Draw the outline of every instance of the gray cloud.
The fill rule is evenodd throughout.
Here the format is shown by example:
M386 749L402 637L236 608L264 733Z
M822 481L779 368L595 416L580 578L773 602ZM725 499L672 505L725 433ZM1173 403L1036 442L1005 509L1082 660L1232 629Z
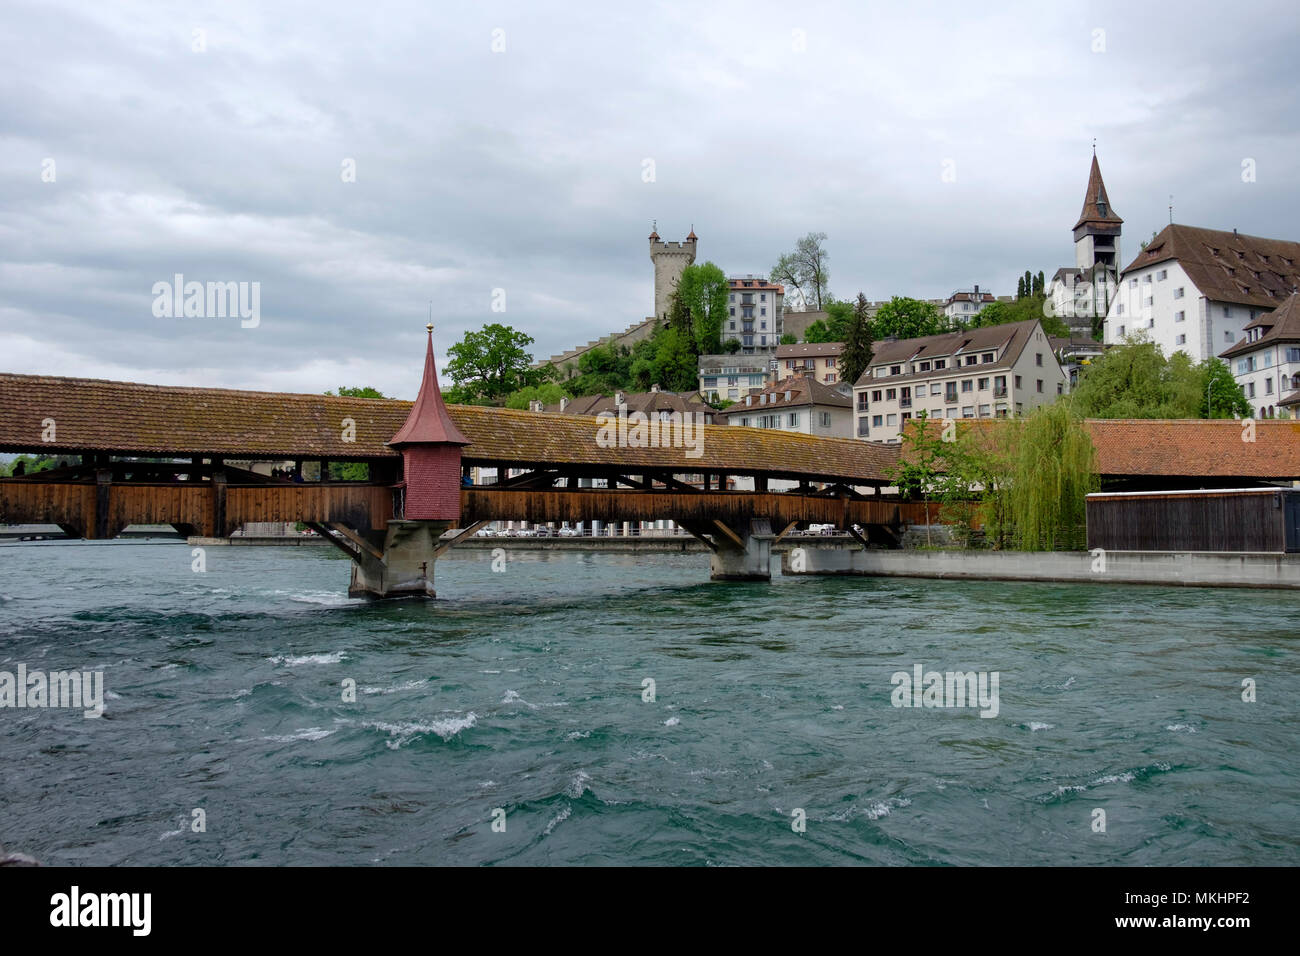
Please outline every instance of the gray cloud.
M484 4L211 3L161 9L155 4L10 3L0 47L0 366L6 370L305 391L362 383L409 397L418 383L422 323L432 299L440 354L467 330L500 319L534 336L539 358L641 319L651 308L648 225L673 240L695 225L702 255L732 273L763 273L804 231L827 231L835 294L939 296L974 282L1006 294L1026 267L1050 272L1073 259L1069 230L1081 204L1094 135L1112 201L1125 220L1124 255L1166 222L1171 192L1178 221L1297 239L1295 15L1287 5L1156 4L1016 5L992 12L957 3L863 10L856 4ZM150 312L152 284L181 272L189 279L261 282L262 325L252 330L225 319L157 319ZM488 311L494 287L507 290L507 313ZM1258 182L1242 183L1240 163L1255 159ZM44 159L56 161L57 181L41 182ZM356 161L356 183L341 181L343 161ZM644 159L655 160L656 182L641 181ZM494 29L504 30L505 52L492 53ZM956 182L940 180L945 159L955 164ZM193 51L194 30L205 30L206 50ZM1095 30L1105 30L1105 52L1093 52Z

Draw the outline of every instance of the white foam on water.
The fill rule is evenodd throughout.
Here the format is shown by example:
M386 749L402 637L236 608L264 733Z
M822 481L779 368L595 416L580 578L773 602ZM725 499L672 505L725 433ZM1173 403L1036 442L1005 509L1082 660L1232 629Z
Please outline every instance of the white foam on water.
M105 696L106 700L120 700L123 698L119 695L111 691L105 691Z
M248 696L252 694L252 688L244 688L238 690L232 695L230 699L235 700Z
M300 730L292 734L286 735L272 735L264 736L260 739L269 741L286 743L301 740L315 741L333 734L335 730L327 730L317 727L313 727Z
M358 603L360 599L351 599L339 592L332 592L324 591L304 593L291 593L277 590L276 594L284 594L289 593L289 601L324 606L341 606L353 603Z
M664 726L669 727L676 726L680 724L680 718L674 716L669 718L663 722Z
M544 835L548 837L558 825L568 819L572 812L572 807L566 804L557 815L546 826L544 830Z
M1055 788L1052 795L1056 797L1060 797L1072 792L1083 792L1087 789L1085 786L1077 785L1079 786L1072 785L1070 786L1059 786Z
M831 710L838 711L843 711L845 706L836 704L838 705L832 705Z
M591 736L592 731L573 731L564 736L564 741L571 741L588 738Z
M1041 730L1052 729L1055 726L1044 722L1030 721L1026 728L1032 732Z
M393 739L385 742L389 749L397 750L417 737L430 733L436 734L445 741L476 725L477 715L471 711L461 716L457 716L423 722L416 721L395 723L381 722L365 722L363 726L387 732Z
M1131 782L1134 778L1134 774L1130 772L1125 772L1120 774L1106 775L1092 782L1093 787L1115 783L1124 783Z
M1167 725L1165 729L1172 732L1183 732L1195 734L1197 732L1196 728L1190 725L1189 724L1175 724Z
M414 689L427 684L428 678L422 678L404 682L388 687L365 687L361 688L362 692L368 695L379 694L386 695L396 693L401 691Z
M188 831L188 827L183 826L178 829L173 831L167 831L160 835L159 842L161 842L173 837L181 835Z
M486 674L493 675L500 674L501 670L491 669L480 670L481 673Z
M588 790L587 784L591 778L585 771L578 770L566 788L565 793L569 798L576 799L581 798L584 793Z
M343 651L329 653L298 656L284 655L267 658L270 663L279 664L292 667L313 664L334 664L342 662L346 657Z

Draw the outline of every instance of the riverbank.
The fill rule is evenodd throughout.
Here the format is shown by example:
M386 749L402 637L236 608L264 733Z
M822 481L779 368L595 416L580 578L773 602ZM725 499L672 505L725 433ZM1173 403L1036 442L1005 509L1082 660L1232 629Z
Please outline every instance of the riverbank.
M782 574L795 575L906 577L1063 583L1121 584L1229 588L1250 588L1300 590L1300 554L1252 553L1099 552L1017 552L974 550L851 550L845 547L809 547L793 549L782 557Z

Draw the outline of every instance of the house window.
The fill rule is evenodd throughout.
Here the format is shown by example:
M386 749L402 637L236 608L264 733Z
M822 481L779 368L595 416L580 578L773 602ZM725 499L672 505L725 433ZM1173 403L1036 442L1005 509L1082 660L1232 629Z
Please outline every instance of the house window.
M1021 389L1022 385L1022 378L1019 374L1014 377L1014 386L1017 390Z
M1143 303L1144 306L1148 307L1152 306L1153 302L1153 296L1148 296L1144 298Z
M908 412L905 412L901 414L901 419L904 423L912 418L912 413Z
M885 390L885 399L891 401L896 398L897 390L893 388Z
M1118 328L1118 336L1122 338L1125 336L1125 326L1121 325Z
M977 364L978 360L978 356L974 355L969 355L964 357L964 364L968 366L972 365Z
M961 381L961 391L964 393L973 391L973 380L968 379Z
M836 373L826 373L825 378L825 384L834 384L836 381Z
M950 382L944 383L945 391L945 402L953 402L957 400L957 384L954 380Z
M984 391L988 390L990 381L989 378L980 378L978 381L978 391Z
M1043 364L1043 358L1042 353L1036 353L1036 365L1041 368Z
M831 356L826 358L825 363L827 368L832 368L836 367L836 361L835 357Z
M1273 394L1273 380L1271 376L1264 379L1264 391L1267 396Z
M858 418L858 437L869 437L869 424L866 416Z
M974 406L964 406L962 409L962 418L971 418L975 417L974 410Z
M873 390L871 393L871 402L880 402L882 399L882 394L881 390Z
M1223 317L1231 317L1231 312L1230 307L1225 306L1223 309Z
M793 428L798 426L799 418L798 413L793 412L788 415L788 425Z
M979 417L986 418L991 416L991 405L984 404L979 406Z
M1044 392L1044 381L1040 379L1041 380L1036 380L1036 391L1040 394Z
M1059 382L1057 384L1057 394L1062 396L1063 392L1063 383Z
M789 371L794 369L794 360L786 360L786 367Z
M735 315L735 310L734 306L733 306L729 308L729 313L730 317ZM734 327L734 322L733 324L733 329Z
M1176 337L1176 345L1184 345L1186 341L1186 334L1181 334Z
M761 306L760 311L760 316L766 316L766 308Z
M897 422L897 415L891 413L886 416L886 424L889 426L896 426Z
M1156 277L1158 281L1164 281L1167 277L1167 270L1161 270L1157 272Z
M1006 376L997 376L994 380L994 398L1006 397Z
M985 352L981 357L981 362L988 364L994 362L995 358L995 354L992 352Z
M942 394L943 390L943 386L939 383L932 383L930 386L930 395L937 395Z
M942 370L946 368L946 360L936 360L934 363L934 370Z
M764 302L766 301L766 297L765 293L761 294L760 295L760 302Z
M734 331L736 327L736 325L735 321L731 321L729 324L729 330ZM733 309L733 313L734 315L734 311Z
M822 427L827 428L831 427L831 413L823 411L821 414L821 423Z
M867 411L869 407L868 395L865 391L857 393L857 403L858 411Z
M1185 293L1184 287L1179 287L1174 290L1173 297L1176 299L1183 298Z
M928 361L919 363L919 371L924 372L929 371L931 367L931 363Z
M901 373L901 365L894 365L890 367L890 375L897 375Z
M881 415L876 415L872 417L872 425L875 427L881 427L883 424L883 420Z
M1252 380L1252 382L1247 383L1247 397L1254 399L1255 395L1255 384Z
M1125 307L1121 302L1117 306L1117 315L1123 315Z
M1287 348L1286 353L1286 362L1300 362L1300 348Z
M1176 323L1185 321L1185 311L1179 311L1175 313L1174 320Z
M951 419L957 417L957 407L948 407L945 412L945 417Z

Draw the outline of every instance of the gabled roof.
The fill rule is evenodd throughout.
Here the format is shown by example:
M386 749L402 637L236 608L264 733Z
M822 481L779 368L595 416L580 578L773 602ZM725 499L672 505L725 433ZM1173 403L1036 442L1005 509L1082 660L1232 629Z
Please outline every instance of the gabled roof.
M993 362L970 367L968 371L1005 368L1015 364L1034 331L1041 328L1040 322L1035 319L916 338L875 343L872 361L857 382L857 388L871 384L905 382L918 378L931 378L938 374L954 374L962 370L957 368L897 375L878 379L871 376L872 371L878 367L979 352L996 351L1000 353Z
M1290 294L1300 288L1300 243L1170 223L1120 272L1122 277L1133 271L1171 260L1176 261L1201 293L1213 301L1244 304L1268 309L1275 308Z
M806 357L817 357L836 356L840 355L844 347L844 342L827 342L825 343L806 343L778 345L775 355L778 360Z
M1258 328L1265 330L1257 340L1251 342L1244 338L1220 353L1221 357L1230 358L1278 343L1289 342L1300 342L1300 294L1293 293L1275 310L1259 316L1244 327L1248 330Z
M657 392L625 393L623 403L628 413L641 412L647 415L661 411L709 411L713 410L697 392L683 394L662 390ZM618 414L619 406L616 401L617 395L592 395L569 399L562 413L558 402L543 406L544 413L573 415L596 416L603 413Z
M767 411L773 408L784 408L810 406L826 406L848 408L853 404L850 399L834 387L823 384L812 377L803 375L788 377L758 390L754 390L735 404L719 413L719 417ZM768 397L766 403L760 404L760 395ZM746 404L746 399L752 397L752 404ZM786 392L790 392L790 400L785 399Z
M394 448L416 444L448 444L467 445L471 443L451 419L441 394L436 371L432 343L432 324L426 327L428 336L423 377L419 393L403 425L387 444Z
M1079 220L1073 228L1077 230L1080 226L1089 225L1107 227L1119 226L1123 221L1111 208L1095 153L1093 154L1087 189Z

